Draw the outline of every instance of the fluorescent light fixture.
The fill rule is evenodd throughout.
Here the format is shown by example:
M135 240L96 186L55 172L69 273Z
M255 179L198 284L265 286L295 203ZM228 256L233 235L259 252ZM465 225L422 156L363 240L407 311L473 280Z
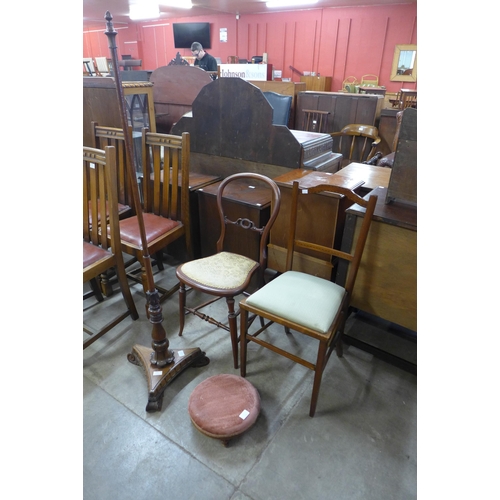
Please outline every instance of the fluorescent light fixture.
M266 7L269 8L294 7L297 7L315 4L319 1L317 0L271 0L266 2Z
M165 6L178 8L187 9L191 9L193 6L191 0L159 0L160 5Z
M129 19L134 20L155 19L160 17L159 5L155 2L146 1L142 1L139 3L129 5Z

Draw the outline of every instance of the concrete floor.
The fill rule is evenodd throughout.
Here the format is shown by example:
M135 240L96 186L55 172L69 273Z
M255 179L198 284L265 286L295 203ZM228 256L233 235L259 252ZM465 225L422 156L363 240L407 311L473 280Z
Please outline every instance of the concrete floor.
M191 423L187 410L189 396L197 385L208 377L221 373L240 374L233 368L229 334L191 315L187 317L183 337L178 337L177 294L162 304L165 329L172 349L200 347L211 360L207 367L186 369L165 389L162 411L154 413L145 412L148 387L142 368L127 361L127 355L135 344L151 346L151 326L145 315L145 297L139 284L131 287L140 316L139 320L126 319L83 352L83 470L84 500L144 499L265 500L278 499L407 500L417 498L417 377L352 346L345 345L343 359L332 356L325 370L315 418L308 417L313 372L253 343L249 344L247 378L258 390L261 398L261 412L254 426L244 434L233 439L226 449L219 441L202 435ZM121 306L119 293L92 307L92 298L84 303L84 320L96 326ZM280 329L282 343L293 345L303 355L315 356L316 343L294 332L288 336ZM346 334L366 331L387 339L387 332L352 315L348 321ZM174 266L168 266L155 278L161 286L175 281ZM209 308L220 321L226 315L225 302L219 302ZM201 299L194 291L188 294L189 304Z

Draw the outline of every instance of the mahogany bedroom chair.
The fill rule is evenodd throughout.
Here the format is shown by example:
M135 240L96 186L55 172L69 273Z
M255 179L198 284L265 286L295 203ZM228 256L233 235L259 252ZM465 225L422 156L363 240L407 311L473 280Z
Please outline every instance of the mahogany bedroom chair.
M89 282L99 303L104 300L96 284L96 278L109 269L113 269L116 273L123 298L126 305L126 310L116 317L112 318L106 325L97 329L83 323L83 330L91 336L83 344L84 349L90 345L128 316L136 321L138 314L129 287L126 275L120 243L116 175L116 155L114 147L106 146L104 150L86 147L83 148L83 283ZM99 225L94 223L97 220L107 220L109 238L102 234ZM83 299L88 298L90 294L86 294Z
M216 253L210 256L186 262L177 268L176 273L180 283L179 294L179 309L180 323L179 336L183 334L185 314L191 313L220 328L229 332L232 346L234 368L238 369L238 348L237 317L240 312L235 310L235 297L244 293L249 288L253 275L257 273L257 288L264 284L264 273L267 263L267 246L269 233L279 211L281 200L281 193L275 182L266 176L256 173L237 173L225 178L219 185L216 199L218 216L220 221L220 234L216 247ZM245 217L245 206L240 204L241 212L237 219L232 220L228 217L223 202L224 191L230 183L242 180L247 180L253 184L262 183L270 188L271 194L271 212L268 222L261 227L257 227L251 219ZM259 253L258 260L254 260L246 256L224 250L225 235L230 231L232 238L236 238L244 231L253 231L259 235ZM224 324L209 316L199 310L222 298L226 300L228 312L228 324ZM186 288L194 289L214 297L209 300L195 307L187 307L186 302Z
M292 188L292 201L290 213L290 232L287 246L286 271L240 302L240 372L242 377L247 376L247 343L255 343L308 368L315 371L309 416L314 417L323 373L334 347L338 356L342 357L342 336L345 323L349 313L350 301L376 202L376 195L364 200L352 191L342 187L330 185L321 185L307 189L299 189L299 183L295 181ZM300 206L307 205L307 197L318 192L329 192L341 194L365 208L366 212L352 254L330 247L296 239L296 227L298 216L299 198L306 198L301 200ZM314 250L335 259L345 259L350 263L345 288L329 280L305 273L292 270L294 252L300 252L301 247ZM283 326L288 334L292 330L301 335L305 335L318 342L316 360L312 361L291 346L295 345L288 335L267 331L264 339L259 337L273 322ZM253 333L249 333L249 313L263 318L263 326Z

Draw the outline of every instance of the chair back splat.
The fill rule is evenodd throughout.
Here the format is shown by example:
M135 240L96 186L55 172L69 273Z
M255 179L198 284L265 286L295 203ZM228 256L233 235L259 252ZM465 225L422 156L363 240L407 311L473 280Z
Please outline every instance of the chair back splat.
M292 199L290 213L290 224L287 248L286 271L240 302L240 375L246 377L248 343L254 342L315 372L309 416L313 417L315 413L323 371L334 348L340 358L342 354L342 336L351 298L377 199L373 194L364 199L349 189L333 185L320 185L306 189L299 189L299 183L295 181L292 187ZM299 239L296 231L297 221L302 215L298 207L308 206L307 196L322 192L337 193L366 209L363 221L352 251L346 251L330 246L321 245L314 242ZM327 255L335 264L342 260L348 262L349 266L345 287L328 280L302 272L292 270L294 254L300 253L301 249L307 249ZM282 325L287 333L293 330L319 342L316 361L309 360L291 348L287 351L271 342L274 336L280 337L279 333L269 331L266 340L257 337L275 323ZM260 328L256 332L249 333L252 323L249 319L249 314L258 316L262 319Z
M263 286L265 269L267 264L267 245L270 231L279 211L281 200L281 193L276 183L266 176L256 173L238 173L225 178L218 187L216 201L221 230L216 246L216 254L190 261L177 267L176 274L180 283L179 294L180 336L183 332L185 314L190 313L230 333L232 348L234 368L238 368L238 351L237 318L239 313L234 306L236 296L247 293L252 277L257 273L257 287ZM238 187L242 181L265 186L269 189L271 201L271 211L269 219L263 226L259 227L247 217L244 206L240 204L241 210L241 217L228 217L224 201L224 193L229 186ZM226 237L231 233L231 238L238 237L236 233L241 231L251 231L257 233L259 240L259 251L258 260L230 251L224 250ZM228 324L223 323L199 311L221 298L225 298L228 310ZM211 300L195 307L186 307L186 287L214 296Z
M138 318L138 314L127 281L120 242L118 210L118 193L116 179L116 157L115 148L107 145L104 150L86 147L83 148L83 283L89 282L94 293L85 294L84 299L95 296L99 302L105 300L99 290L97 280L100 275L111 268L115 270L121 290L127 309L118 316L112 319L105 325L97 328L84 323L83 330L91 337L83 342L84 349L90 345L125 318L131 316L134 320ZM108 222L108 236L101 229L104 220Z

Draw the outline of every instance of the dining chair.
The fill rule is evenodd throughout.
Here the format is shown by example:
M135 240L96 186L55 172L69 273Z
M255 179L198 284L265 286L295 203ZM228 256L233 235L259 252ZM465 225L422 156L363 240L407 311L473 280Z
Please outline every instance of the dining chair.
M107 146L114 146L116 153L118 192L118 206L120 218L125 218L135 214L133 204L132 187L127 172L127 164L125 139L123 129L114 127L102 126L96 121L92 121L91 124L92 147L99 149L103 149ZM130 141L132 141L132 128L129 126L128 132Z
M243 378L247 376L247 357L250 343L255 343L297 363L315 371L309 415L313 418L316 408L323 372L333 350L336 349L337 356L342 357L342 338L345 322L349 314L350 301L376 202L377 196L360 197L355 192L343 187L332 185L320 185L306 189L299 188L299 183L295 180L292 187L292 199L290 213L289 236L287 247L286 270L254 293L240 301L240 373ZM298 239L296 231L297 221L300 215L298 206L307 206L307 197L321 192L341 194L366 210L353 252L344 251L336 248ZM343 287L330 280L302 272L292 270L294 256L302 247L330 257L338 264L339 259L346 260L349 264L347 279ZM309 337L318 343L316 359L312 360L297 349L297 341L293 339L293 332ZM249 314L262 318L264 323L257 331L250 333ZM274 323L282 325L289 335L267 329ZM264 355L259 352L259 359Z
M318 110L302 109L303 117L302 130L320 133L326 133L328 126L328 118L331 112Z
M127 171L127 165L125 137L122 129L113 127L99 125L97 121L91 121L91 128L92 148L103 149L107 146L114 146L116 154L116 171L118 191L118 211L120 220L136 214L134 207L131 183ZM113 295L113 286L116 282L116 277L113 270L109 269L96 279L101 291L107 296ZM125 265L127 267L136 262L136 259L129 259ZM132 126L126 131L129 135L129 140L132 141Z
M273 109L273 117L272 121L273 125L283 125L288 126L292 101L292 96L288 95L285 95L270 91L263 91L263 93L269 103Z
M235 310L235 297L246 292L251 282L253 276L257 273L257 288L264 284L264 273L267 263L267 248L269 233L279 211L281 199L281 193L276 183L268 177L261 174L244 172L231 175L225 178L218 187L216 200L218 217L220 222L220 232L216 247L216 254L187 262L177 267L176 274L180 284L179 291L179 316L180 320L179 337L183 333L186 313L190 313L216 326L229 332L232 346L234 369L238 368L238 348L237 317L240 312ZM227 215L223 198L225 190L231 183L246 179L253 184L260 183L270 188L271 196L271 210L269 219L265 224L259 227L251 220L245 216L244 208L240 208L241 212L239 217L230 219ZM258 261L234 252L226 251L224 245L229 228L231 228L231 237L236 238L245 231L252 231L259 236L259 250ZM200 311L209 305L222 298L226 300L228 312L228 323L223 323ZM192 307L186 306L186 293L188 288L210 295L211 299L199 305Z
M126 305L126 310L108 321L107 325L97 328L92 327L84 322L83 329L90 337L82 343L84 349L93 343L128 316L135 320L139 317L136 308L127 280L120 242L116 174L116 156L115 147L107 146L102 150L83 146L83 283L89 282L99 303L105 301L95 281L106 270L113 269L116 273L123 298ZM107 221L108 229L108 238L95 221ZM90 294L85 294L84 299L89 298Z
M361 77L361 81L360 86L378 86L378 76L373 74L366 74Z
M377 148L381 141L381 138L378 133L378 128L372 125L358 124L349 124L343 127L341 131L329 133L334 140L333 150L343 155L342 164L342 168L353 162L362 163L369 160L375 155Z
M193 253L191 239L189 201L190 134L186 131L181 136L150 132L148 128L143 128L142 133L143 195L144 199L142 212L147 248L143 249L139 223L137 215L120 220L120 233L122 249L125 253L133 256L141 263L138 272L130 271L126 274L133 280L142 283L144 292L148 292L148 281L145 264L145 250L147 255L156 255L156 262L159 269L163 269L161 253L173 242L181 238L185 241L187 255L191 257ZM177 283L168 289L155 285L160 292L160 303L177 291L179 285Z
M360 84L357 80L357 78L353 76L348 76L350 77L345 78L342 84L342 91L349 93L359 93L359 88Z

